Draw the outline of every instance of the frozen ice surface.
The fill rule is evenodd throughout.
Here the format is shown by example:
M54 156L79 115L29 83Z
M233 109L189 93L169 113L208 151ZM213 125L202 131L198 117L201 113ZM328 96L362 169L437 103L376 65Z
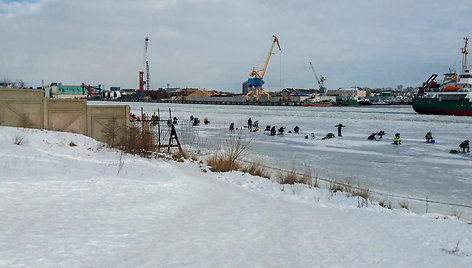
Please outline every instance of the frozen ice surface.
M264 132L250 133L245 129L243 134L253 138L249 160L263 159L266 165L291 169L295 167L302 173L306 167L311 167L318 176L343 181L347 180L354 184L359 185L388 194L395 194L457 204L472 205L472 155L450 154L450 149L457 149L459 143L466 139L472 139L472 117L465 117L434 115L420 115L414 112L410 106L315 107L291 107L211 105L149 103L124 103L130 105L132 112L140 115L141 109L150 114L159 110L162 118L167 118L171 107L172 117L177 116L182 126L189 120L190 114L201 119L208 117L212 124L196 126L198 138L193 148L206 149L213 149L224 142L229 132L229 126L232 121L238 129L246 125L249 117L254 121L259 120L259 127L263 130L267 124L286 127L286 134L276 136L264 135ZM341 123L347 126L342 131L343 136L328 140L320 139L330 132L337 134L336 125ZM468 214L472 213L469 209L441 206L439 211L446 214L457 212ZM366 140L370 133L383 130L388 134L381 140L375 141ZM432 132L436 144L425 144L424 136L428 130ZM402 146L392 145L393 136L398 131L402 138ZM424 212L426 208L424 202L416 205L412 201L411 205ZM288 133L296 124L301 128L300 134ZM109 106L110 102L92 102L96 105L104 104ZM315 133L316 139L311 139L311 133ZM429 209L433 208L435 204L429 204ZM309 135L309 139L305 139L305 135Z

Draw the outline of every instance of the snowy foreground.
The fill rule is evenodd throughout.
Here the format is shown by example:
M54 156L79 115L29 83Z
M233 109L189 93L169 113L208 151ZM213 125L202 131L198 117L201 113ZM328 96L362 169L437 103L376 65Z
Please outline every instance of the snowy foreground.
M85 136L68 133L0 127L0 267L288 267L472 267L472 225L463 220L431 214L416 214L400 209L388 210L375 204L359 207L357 198L347 198L342 194L333 195L325 189L309 189L302 185L282 189L280 185L265 179L238 172L220 174L202 171L203 167L191 162L179 163L162 159L146 159L112 150ZM21 145L14 143L23 137Z

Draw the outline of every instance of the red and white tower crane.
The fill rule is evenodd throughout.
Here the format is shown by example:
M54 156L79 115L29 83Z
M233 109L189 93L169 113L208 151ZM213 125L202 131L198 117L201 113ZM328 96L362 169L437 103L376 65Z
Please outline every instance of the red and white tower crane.
M139 72L139 90L137 91L137 95L139 96L143 96L144 94L144 84L146 84L146 89L149 90L150 88L149 69L149 64L147 60L147 55L148 43L149 39L147 36L145 39L144 53L143 56L143 62L141 66L141 68ZM144 81L144 73L146 70L146 81Z

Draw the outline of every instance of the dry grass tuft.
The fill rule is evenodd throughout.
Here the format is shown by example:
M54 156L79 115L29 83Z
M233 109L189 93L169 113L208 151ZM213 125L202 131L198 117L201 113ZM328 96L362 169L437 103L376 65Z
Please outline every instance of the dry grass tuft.
M314 184L312 171L311 168L307 167L306 166L304 174L300 177L299 182L307 185L311 187L313 187Z
M345 188L343 184L336 182L333 181L329 183L329 190L335 193L339 191L340 192L344 192L345 190Z
M278 179L280 184L293 184L299 182L299 180L295 169L290 170L292 171L280 172L278 174Z
M392 209L392 203L390 201L386 200L382 200L377 203L382 207L389 209Z
M236 170L240 169L239 168L239 164L235 161L232 159L221 154L218 153L214 155L207 159L207 163L210 167L210 170L214 172L226 172Z
M69 144L70 147L74 147L77 146L72 140Z
M409 202L408 200L404 200L400 202L399 203L400 207L404 209L409 210Z
M353 190L349 193L353 196L358 196L363 198L367 200L370 198L370 190L367 188L357 187L359 188L350 188Z
M214 172L226 172L241 169L238 161L245 153L249 146L252 140L245 140L242 135L241 131L236 135L230 135L226 141L226 147L221 151L217 152L207 160L207 164L212 167L209 169Z
M250 163L250 165L243 167L240 169L243 173L244 172L248 173L254 176L257 176L265 178L270 179L270 175L266 168L262 165L260 161L258 161Z

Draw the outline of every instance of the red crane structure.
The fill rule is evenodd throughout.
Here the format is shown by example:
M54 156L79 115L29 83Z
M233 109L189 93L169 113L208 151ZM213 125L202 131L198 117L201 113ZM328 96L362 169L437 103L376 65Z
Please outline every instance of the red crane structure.
M141 68L139 72L139 88L137 91L137 95L141 97L144 96L144 84L146 84L146 88L148 91L150 86L149 81L149 65L147 59L147 51L149 38L147 36L145 39L145 45L144 49L143 62ZM144 72L146 69L146 83L144 80Z
M100 86L98 87L93 87L89 85L87 85L83 83L81 84L82 88L87 90L88 91L87 98L88 99L93 99L94 96L97 96L101 93L97 92L94 92L95 88L96 89L100 91L101 90Z

